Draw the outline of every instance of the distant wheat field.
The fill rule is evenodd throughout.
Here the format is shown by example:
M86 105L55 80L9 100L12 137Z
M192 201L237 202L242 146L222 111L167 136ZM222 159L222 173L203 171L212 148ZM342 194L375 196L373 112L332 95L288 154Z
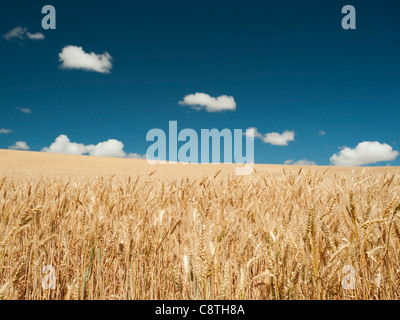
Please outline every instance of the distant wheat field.
M327 299L400 299L400 167L371 168L307 167L272 165L256 165L254 173L248 176L235 176L236 165L150 165L144 160L103 158L0 150L0 299L57 299L61 300L102 299L219 299L243 299L250 300L273 299Z

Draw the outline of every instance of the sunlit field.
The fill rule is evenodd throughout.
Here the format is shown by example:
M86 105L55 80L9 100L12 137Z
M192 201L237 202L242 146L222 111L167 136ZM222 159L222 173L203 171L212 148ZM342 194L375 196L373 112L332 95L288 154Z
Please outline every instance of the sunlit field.
M258 165L250 176L234 176L234 165L149 165L145 160L113 159L8 151L0 151L0 299L239 299L259 300L266 299L399 299L400 295L400 168L341 168Z

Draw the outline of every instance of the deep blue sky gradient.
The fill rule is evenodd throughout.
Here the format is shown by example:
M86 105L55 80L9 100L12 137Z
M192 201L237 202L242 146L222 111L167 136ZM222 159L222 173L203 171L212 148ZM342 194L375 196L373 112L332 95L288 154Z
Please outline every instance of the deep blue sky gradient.
M144 154L151 143L145 140L147 131L153 128L167 129L169 120L178 120L178 128L212 129L257 127L261 133L295 130L297 139L284 148L255 141L255 160L259 163L282 163L288 159L307 159L321 165L329 165L329 158L343 146L354 148L361 141L377 141L390 144L399 151L400 98L400 1L377 1L289 0L275 1L60 1L16 1L2 2L0 13L0 35L17 26L27 27L30 32L42 32L47 38L43 41L8 42L0 37L0 127L13 130L12 134L0 135L0 148L6 148L19 140L26 141L36 152L51 144L59 134L65 134L74 142L93 144L113 138L124 142L126 152ZM108 74L59 69L58 55L65 45L81 45L86 52L109 53L114 59L112 72ZM204 91L212 96L232 95L238 105L235 112L209 113L178 105L184 95ZM341 8L348 3L357 8L357 30L343 30L341 26ZM57 11L57 30L41 29L41 7L47 4L53 4ZM32 109L33 113L28 116L16 110L16 106ZM390 164L400 165L400 157ZM326 131L326 135L318 136L320 130Z

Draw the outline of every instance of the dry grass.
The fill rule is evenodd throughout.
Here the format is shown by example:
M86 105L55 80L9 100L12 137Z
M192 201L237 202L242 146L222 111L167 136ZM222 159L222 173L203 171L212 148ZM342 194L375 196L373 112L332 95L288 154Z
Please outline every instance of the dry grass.
M34 178L15 179L11 176L0 178L0 299L400 299L400 177L394 173L370 174L369 170L344 177L334 176L328 178L314 170L301 170L295 173L286 171L279 176L271 176L265 170L252 177L227 176L222 179L214 174L202 179L190 178L169 181L161 180L155 175L121 178L105 177L83 181L66 178ZM47 265L55 267L56 290L44 290L42 268ZM348 274L342 272L345 265L354 268L354 289L344 289L342 282Z

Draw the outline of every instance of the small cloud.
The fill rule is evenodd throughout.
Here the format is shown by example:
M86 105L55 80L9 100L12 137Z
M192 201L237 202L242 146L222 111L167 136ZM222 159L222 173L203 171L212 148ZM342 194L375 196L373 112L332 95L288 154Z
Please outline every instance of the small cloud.
M33 34L27 31L27 28L23 27L17 26L5 34L1 35L5 40L10 41L15 39L24 40L28 39L33 40L44 40L45 36L41 33L38 32Z
M0 130L0 134L8 134L12 132L10 129L1 128Z
M90 155L94 156L107 157L126 157L126 153L123 151L124 145L123 143L117 140L113 139L110 139L107 141L99 143L96 145L90 145L86 147L89 154Z
M21 141L17 141L13 146L9 146L9 149L18 150L28 150L31 148L25 143L27 142Z
M294 160L286 160L284 163L284 165L289 165L306 166L314 166L318 165L314 162L316 161L308 161L307 159L303 159L295 162Z
M248 128L244 134L243 132L243 135L255 138L263 139L263 135L259 133L257 128L253 127Z
M102 73L110 73L112 66L112 57L106 52L102 54L96 54L93 52L87 53L80 47L71 45L63 48L62 51L59 55L59 60L61 63L60 68L65 69L78 69L88 71L92 71Z
M43 34L39 32L33 34L29 32L26 33L26 34L29 39L32 40L44 40L45 38L44 34Z
M191 106L192 109L199 110L204 109L208 112L232 111L236 110L236 102L232 96L222 95L218 97L212 97L205 93L196 93L194 94L186 95L183 100L179 102L180 105L185 106Z
M295 135L293 131L284 131L282 134L274 132L265 134L263 140L265 143L269 143L273 145L282 146L287 146L289 141L294 141L294 137Z
M270 133L264 134L259 133L257 128L252 127L249 129L254 129L254 137L263 140L264 143L268 143L272 145L281 146L287 146L289 141L294 141L295 134L294 131L284 131L282 134L274 132ZM247 133L244 134L247 135Z
M326 132L322 130L320 130L318 134L319 135L321 136L326 135Z
M42 152L57 153L65 154L82 155L88 155L102 157L132 157L137 154L131 154L127 155L123 149L125 144L117 140L113 139L106 140L108 141L101 142L96 145L85 145L81 143L71 142L67 135L59 135L56 139L49 147L46 147L41 150Z
M27 30L26 28L23 28L19 26L17 26L5 34L2 35L3 38L8 41L15 39L17 39L24 40L24 36Z
M33 111L29 108L16 107L16 109L20 110L21 112L27 114L31 114L32 112Z
M142 155L135 153L129 153L127 157L133 159L146 159L146 155Z
M381 162L386 161L392 161L396 159L400 152L393 150L392 146L385 143L381 143L376 141L373 142L369 141L365 141L358 144L356 148L352 149L348 147L342 147L340 152L333 155L330 159L331 164L335 166L359 166Z

